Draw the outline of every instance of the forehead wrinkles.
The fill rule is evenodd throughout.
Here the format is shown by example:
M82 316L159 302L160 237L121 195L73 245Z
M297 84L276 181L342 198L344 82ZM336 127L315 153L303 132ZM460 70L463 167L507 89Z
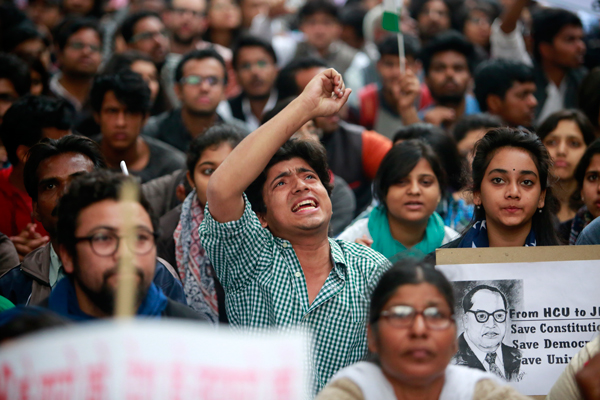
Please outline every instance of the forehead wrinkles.
M301 169L312 171L318 179L321 184L325 186L320 175L316 171L307 161L299 157L295 157L285 160L281 160L268 167L266 171L263 172L264 180L262 188L263 193L271 186L276 176L286 172L292 175L298 173L302 173ZM284 169L283 164L288 164ZM291 161L296 160L296 163Z

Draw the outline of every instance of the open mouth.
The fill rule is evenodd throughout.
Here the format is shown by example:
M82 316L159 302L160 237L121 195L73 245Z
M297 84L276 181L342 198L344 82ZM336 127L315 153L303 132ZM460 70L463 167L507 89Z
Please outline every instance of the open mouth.
M311 199L307 199L302 201L298 203L292 208L292 212L295 212L307 210L316 209L318 205L317 202Z
M404 204L406 208L407 208L410 210L417 210L422 208L424 204L422 202L414 201L412 202L408 202Z

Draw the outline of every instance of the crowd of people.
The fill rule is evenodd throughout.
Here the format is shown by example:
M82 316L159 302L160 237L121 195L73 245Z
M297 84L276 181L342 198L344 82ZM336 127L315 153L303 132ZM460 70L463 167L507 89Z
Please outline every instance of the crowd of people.
M383 30L384 5L378 0L2 0L0 6L0 344L33 331L114 316L119 261L130 253L136 273L135 302L137 316L192 319L203 325L229 324L239 330L305 328L313 337L308 356L313 397L320 399L526 399L506 382L519 378L509 367L511 348L500 342L479 348L479 369L448 364L476 339L457 333L452 285L436 267L436 249L600 244L600 24L598 17L583 11L577 13L527 0L405 0L399 23L403 36ZM600 340L596 338L572 362L551 391L551 398L598 400L600 391ZM462 302L466 319L473 325L505 323L508 304L497 288L485 286ZM133 185L140 190L127 218L122 215L121 189ZM498 307L485 312L474 305L487 295ZM123 237L128 219L134 221L134 240Z

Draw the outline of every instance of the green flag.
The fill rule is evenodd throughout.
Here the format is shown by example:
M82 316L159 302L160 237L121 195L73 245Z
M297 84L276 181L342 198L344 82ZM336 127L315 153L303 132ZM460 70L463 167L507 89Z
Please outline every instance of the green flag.
M384 0L383 3L384 11L382 21L382 26L384 30L395 32L400 32L400 28L399 23L400 18L402 9L402 0Z

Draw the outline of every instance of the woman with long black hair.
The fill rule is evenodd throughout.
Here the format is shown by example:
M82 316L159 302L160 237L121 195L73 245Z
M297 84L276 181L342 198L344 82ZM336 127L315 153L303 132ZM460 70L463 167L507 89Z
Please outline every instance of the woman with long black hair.
M556 203L552 195L549 180L552 163L549 153L539 137L525 130L506 128L500 128L489 131L476 145L472 167L472 178L471 187L475 209L474 217L470 228L459 238L444 247L503 247L526 246L546 246L559 244L553 223L553 209Z

